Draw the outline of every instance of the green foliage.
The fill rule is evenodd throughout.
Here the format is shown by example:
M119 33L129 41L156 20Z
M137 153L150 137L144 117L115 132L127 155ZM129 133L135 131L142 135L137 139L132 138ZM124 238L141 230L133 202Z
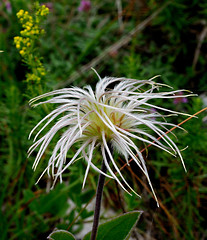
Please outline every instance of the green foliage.
M123 240L128 239L133 229L137 223L140 217L141 213L140 211L132 211L134 212L127 213L118 217L99 225L98 232L96 239L99 240L105 240L103 239L111 240L116 239ZM71 240L75 239L75 238L70 232L63 230L56 230L50 234L48 238L52 240ZM83 239L84 240L89 240L90 238L91 233L87 233Z
M131 232L135 226L141 214L141 212L137 211L133 211L135 212L130 212L122 215L113 219L108 221L109 222L104 223L99 226L97 235L96 239L99 240L103 240L107 239L108 240L113 240L115 239L124 240L129 238ZM91 233L89 233L82 239L85 240L90 240L90 237Z
M62 230L56 230L48 236L48 239L53 240L75 240L75 237L70 233L66 231Z

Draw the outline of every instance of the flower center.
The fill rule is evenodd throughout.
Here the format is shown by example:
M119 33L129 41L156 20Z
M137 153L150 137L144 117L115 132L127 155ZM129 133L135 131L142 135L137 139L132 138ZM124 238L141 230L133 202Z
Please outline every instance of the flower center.
M125 121L126 123L126 115L122 113L116 111L107 107L101 106L97 104L93 103L94 104L90 104L90 106L84 107L83 115L88 114L87 117L85 117L84 121L82 125L83 125L87 122L90 122L90 125L86 127L82 134L88 137L97 137L100 141L102 138L102 132L106 133L105 134L106 139L109 140L112 138L113 132L111 129L116 127L123 127L124 123Z

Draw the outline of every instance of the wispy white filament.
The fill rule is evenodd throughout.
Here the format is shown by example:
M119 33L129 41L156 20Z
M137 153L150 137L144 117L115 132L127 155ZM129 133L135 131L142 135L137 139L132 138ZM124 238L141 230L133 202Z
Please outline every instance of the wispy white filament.
M83 184L84 188L89 171L91 167L98 172L116 180L123 189L129 193L128 189L138 195L125 180L116 163L110 150L109 143L115 151L123 155L128 164L128 158L132 158L133 160L145 175L148 181L157 202L158 202L148 173L144 158L133 140L138 140L152 145L173 155L179 155L184 168L186 170L180 151L174 142L165 132L168 126L176 126L173 124L167 123L163 115L158 112L158 110L172 114L177 114L187 115L189 114L181 113L148 103L151 99L161 99L176 98L179 91L159 92L159 88L166 85L157 83L153 81L155 77L148 80L140 80L121 78L113 78L105 77L102 80L94 69L99 78L95 91L88 85L83 89L76 87L58 90L41 95L31 100L30 104L36 107L41 104L50 103L62 104L46 116L34 127L29 136L30 137L37 128L44 123L40 130L36 134L34 138L34 144L28 149L29 155L38 147L39 147L33 166L35 171L43 154L56 133L64 128L66 130L59 139L48 162L48 167L42 172L40 179L46 171L54 177L54 183L59 177L62 182L62 173L81 156L84 158L87 163ZM93 159L94 151L101 150L104 161L109 173L105 174L94 164ZM73 145L79 142L80 147L71 159L67 159L67 154ZM38 140L37 138L48 125L58 117L62 117L51 127L49 131ZM40 99L53 96L51 99L36 103ZM193 96L191 93L186 95L179 95L179 99L181 97ZM111 162L111 167L106 158L106 153L109 157ZM158 141L155 137L161 137L162 142ZM155 136L149 133L149 129L153 131ZM113 170L113 168L118 173L118 177ZM152 108L157 110L155 111L149 110Z

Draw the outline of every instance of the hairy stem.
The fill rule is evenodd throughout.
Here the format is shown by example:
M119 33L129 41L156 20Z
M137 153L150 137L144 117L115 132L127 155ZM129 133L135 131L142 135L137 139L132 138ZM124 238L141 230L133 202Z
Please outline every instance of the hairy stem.
M98 228L99 220L100 215L101 203L103 193L103 189L106 175L100 174L99 177L97 189L96 194L96 199L94 215L93 228L92 226L91 240L95 240L96 238ZM104 173L108 172L105 164L103 160L101 170ZM110 159L107 152L106 151L106 156L108 164L110 161ZM112 153L112 151L111 146L109 144L109 148Z

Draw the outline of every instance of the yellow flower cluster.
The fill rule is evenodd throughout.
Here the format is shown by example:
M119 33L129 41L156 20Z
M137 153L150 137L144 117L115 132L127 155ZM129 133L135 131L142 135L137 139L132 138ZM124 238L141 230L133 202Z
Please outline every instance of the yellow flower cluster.
M44 29L40 29L39 24L44 17L49 13L49 9L44 5L38 7L34 17L30 16L28 12L28 11L21 10L17 13L17 17L19 18L21 24L24 29L20 32L23 37L32 37L35 35L40 35L44 33Z
M37 16L46 16L49 12L49 8L48 8L44 5L42 5L41 8L40 7L36 13Z
M40 83L41 79L41 77L45 75L46 74L45 69L40 61L39 60L38 65L40 67L37 67L35 73L27 73L26 76L27 82L33 82Z
M32 41L33 42L29 37L25 38L23 37L17 36L15 37L14 38L14 43L16 44L16 48L18 49L20 54L24 57L24 56L26 53L26 52L31 45Z
M49 13L49 9L44 5L40 6L37 2L35 5L35 12L32 16L28 12L21 9L17 14L17 18L18 18L22 26L23 30L21 31L20 32L20 36L18 36L14 37L14 42L20 54L23 58L24 61L28 66L31 69L32 73L28 73L26 76L28 81L40 82L42 76L46 74L45 70L39 58L36 56L35 51L35 44L37 40L38 42L39 37L44 34L44 29L41 29L40 25L41 23Z

